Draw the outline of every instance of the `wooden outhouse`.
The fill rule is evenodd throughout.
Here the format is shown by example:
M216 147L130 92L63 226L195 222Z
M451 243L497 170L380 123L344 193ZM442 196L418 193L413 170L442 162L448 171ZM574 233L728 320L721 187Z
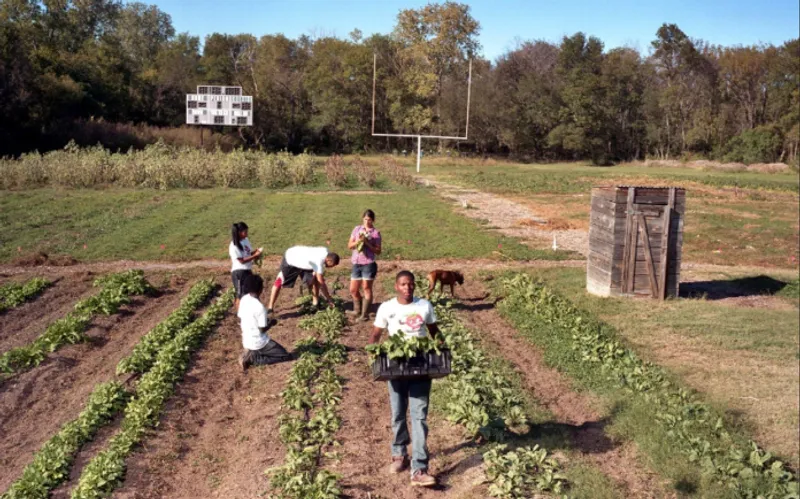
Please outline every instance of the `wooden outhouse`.
M661 299L671 296L677 296L679 287L683 221L685 209L685 189L672 187L668 188L617 186L592 188L589 240L589 254L587 264L587 289L590 293L602 296L645 295Z

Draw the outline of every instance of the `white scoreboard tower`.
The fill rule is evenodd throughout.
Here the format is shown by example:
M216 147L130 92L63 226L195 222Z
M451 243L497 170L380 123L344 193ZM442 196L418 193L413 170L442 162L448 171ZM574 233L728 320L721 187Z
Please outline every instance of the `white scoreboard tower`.
M242 87L234 86L201 85L197 87L197 94L186 94L186 124L194 125L253 126L253 103L252 96L242 96Z

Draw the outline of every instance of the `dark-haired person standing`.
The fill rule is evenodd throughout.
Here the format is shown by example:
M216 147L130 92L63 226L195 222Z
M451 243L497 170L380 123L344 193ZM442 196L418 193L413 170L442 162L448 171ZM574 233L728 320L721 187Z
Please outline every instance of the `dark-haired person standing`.
M282 287L292 288L299 276L302 283L308 286L312 294L314 307L318 306L320 291L332 307L333 305L330 294L325 281L324 274L326 268L334 267L339 264L340 259L338 254L331 252L325 247L294 246L288 249L285 253L281 263L278 275L275 280L271 291L268 309L271 313Z
M352 230L348 244L348 249L352 250L351 261L352 265L350 285L350 292L353 299L353 317L365 321L369 321L369 311L373 298L373 284L377 274L376 256L381 254L381 233L374 227L375 213L370 209L366 209L362 216L362 224L357 226Z
M391 449L392 459L389 472L399 473L411 466L411 486L430 487L436 485L436 479L428 473L428 451L426 443L428 430L427 419L429 398L432 382L431 378L417 380L392 380L388 381L392 417L393 439ZM401 334L406 338L430 336L435 337L439 332L433 307L429 301L421 298L414 297L415 283L413 274L409 271L403 270L397 274L394 287L397 294L396 298L381 304L376 315L369 343L378 343L384 329L388 330L390 336ZM407 452L409 435L406 418L406 410L410 411L412 431L411 436L412 452L410 464Z
M251 244L248 238L248 225L243 222L233 223L231 230L231 242L229 246L229 255L232 261L231 274L233 284L236 294L234 308L238 310L239 303L242 295L242 283L247 276L252 274L252 262L262 254L262 247L253 252Z
M269 319L267 310L261 302L259 298L263 290L263 279L257 275L249 274L243 281L243 295L241 299L237 314L240 320L240 325L242 333L242 343L244 350L239 359L239 363L243 371L251 365L266 365L291 360L292 356L287 352L285 348L269 337L267 331L277 322L273 319Z

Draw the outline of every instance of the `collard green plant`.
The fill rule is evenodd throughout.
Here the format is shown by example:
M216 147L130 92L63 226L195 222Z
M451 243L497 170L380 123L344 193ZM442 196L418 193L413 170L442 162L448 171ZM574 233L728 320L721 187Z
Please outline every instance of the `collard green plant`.
M77 303L72 311L63 318L55 321L46 328L45 332L29 345L12 349L0 355L0 372L10 374L38 365L46 358L47 354L55 351L63 345L80 343L86 339L85 332L93 317L99 314L110 315L116 313L122 305L129 302L129 296L143 294L149 291L151 287L140 270L132 270L110 275L97 279L94 284L101 287L100 292Z
M85 467L76 486L71 493L72 499L83 499L108 497L123 479L125 471L125 459L145 435L147 429L155 426L167 400L173 392L175 386L187 369L192 355L200 346L233 303L234 293L230 288L206 310L202 317L183 328L176 336L159 351L152 367L141 378L136 387L136 393L125 408L120 432L111 439L106 449L97 454Z
M521 331L548 330L560 341L566 342L575 354L575 362L595 366L607 381L647 403L655 412L654 423L662 426L670 440L666 445L671 445L701 470L704 475L730 489L735 497L781 499L798 498L798 483L796 475L783 463L751 441L745 445L728 432L722 419L694 394L670 381L661 368L640 358L619 340L611 327L595 319L527 274L521 273L502 279L501 284L505 297L499 308Z
M8 309L17 307L34 298L52 284L49 280L42 278L33 278L23 284L11 283L0 287L0 313Z

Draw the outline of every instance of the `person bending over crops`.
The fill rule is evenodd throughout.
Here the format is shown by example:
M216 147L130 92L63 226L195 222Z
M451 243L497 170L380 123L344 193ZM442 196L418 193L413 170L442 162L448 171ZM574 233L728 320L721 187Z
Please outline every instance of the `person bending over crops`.
M268 307L268 311L272 311L282 287L292 288L298 276L303 284L309 287L312 295L312 306L319 307L319 297L320 291L328 302L329 306L334 306L323 275L326 268L336 267L340 260L339 255L330 251L325 247L293 246L286 251L280 265L279 273L273 284Z
M233 223L231 230L231 242L229 246L229 253L232 263L231 274L236 296L234 307L237 311L242 295L242 284L245 278L252 274L252 270L253 261L261 256L263 248L259 248L254 252L248 238L248 226L243 222Z
M269 337L267 331L276 324L275 320L269 318L269 314L260 300L260 296L263 290L263 280L260 276L251 274L244 279L243 288L244 293L241 299L237 315L240 320L240 325L242 332L242 343L244 350L239 359L240 366L244 372L250 365L266 365L291 360L292 356L287 352L285 348Z
M412 431L411 435L412 453L410 465L412 486L430 487L436 484L435 478L428 474L428 451L426 443L428 430L427 419L429 397L432 383L431 379L413 380L388 380L393 432L390 472L398 474L410 466L407 451L409 436L406 418L406 410L410 409ZM388 330L390 336L401 334L407 339L413 337L436 336L439 332L433 307L429 301L414 297L415 285L414 276L410 271L404 270L397 274L395 282L396 298L381 304L377 312L370 340L370 344L379 342L383 329Z
M347 248L353 251L351 260L352 266L350 286L350 292L353 299L353 309L351 313L355 318L359 318L363 321L369 321L369 309L372 303L373 295L373 284L377 274L376 256L381 253L381 233L374 227L375 214L371 209L367 209L362 216L362 224L355 227L351 233ZM362 300L362 289L363 291L363 303Z

